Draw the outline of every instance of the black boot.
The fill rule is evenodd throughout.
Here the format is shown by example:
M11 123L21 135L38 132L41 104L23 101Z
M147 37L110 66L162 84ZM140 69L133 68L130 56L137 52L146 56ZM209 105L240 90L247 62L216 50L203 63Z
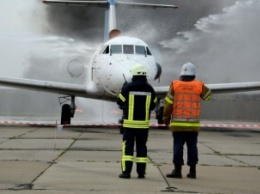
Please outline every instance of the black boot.
M182 178L181 167L181 165L175 165L175 169L171 172L173 173L170 173L166 174L166 177L171 178Z
M192 179L196 179L196 165L190 165L190 170L188 174L187 173L187 177Z
M129 173L126 173L124 172L120 174L119 177L120 178L128 179L132 177L131 176Z
M140 179L144 179L145 177L145 175L143 174L138 174L138 178Z

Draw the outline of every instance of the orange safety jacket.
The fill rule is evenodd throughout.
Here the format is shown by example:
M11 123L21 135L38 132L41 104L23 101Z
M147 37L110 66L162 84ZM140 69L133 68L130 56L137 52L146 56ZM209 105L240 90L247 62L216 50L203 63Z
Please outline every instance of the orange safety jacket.
M200 123L201 99L208 100L212 97L211 92L202 82L197 80L189 81L183 81L177 80L173 81L165 99L165 106L164 117L167 117L167 111L171 116L171 121L170 125L172 131L199 131Z

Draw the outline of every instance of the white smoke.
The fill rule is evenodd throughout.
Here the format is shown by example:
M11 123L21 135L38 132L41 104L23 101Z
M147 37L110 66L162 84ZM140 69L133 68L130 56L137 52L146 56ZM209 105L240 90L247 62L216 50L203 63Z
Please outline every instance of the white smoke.
M162 47L171 49L170 54L167 55L166 63L171 64L164 72L170 72L165 74L169 78L171 72L177 76L183 63L190 61L198 67L199 78L203 79L206 83L227 82L259 81L260 63L259 65L260 41L259 37L260 31L260 24L259 20L260 16L260 0L244 0L242 1L238 1L232 6L225 8L221 14L210 15L207 17L202 18L194 25L194 29L190 31L180 32L172 39L160 42Z
M79 60L85 64L89 63L91 56L97 47L97 43L90 40L86 42L82 40L60 35L50 28L46 18L46 5L40 1L30 0L23 1L19 0L6 1L1 3L0 12L0 50L1 54L0 61L1 69L0 76L9 77L19 77L40 80L47 80L83 84L85 80L83 76L78 77L73 74L73 76L67 72L69 64L74 66L76 65L70 63L75 59ZM1 102L0 109L1 115L55 115L59 115L61 108L58 99L59 95L22 90L9 90L1 88ZM107 112L111 111L105 109L108 105L99 101L89 100L77 98L76 102L80 112L77 111L75 117L83 117L86 121L98 115L98 109L93 109L93 105L100 108L99 112L103 111ZM78 73L74 70L69 73Z

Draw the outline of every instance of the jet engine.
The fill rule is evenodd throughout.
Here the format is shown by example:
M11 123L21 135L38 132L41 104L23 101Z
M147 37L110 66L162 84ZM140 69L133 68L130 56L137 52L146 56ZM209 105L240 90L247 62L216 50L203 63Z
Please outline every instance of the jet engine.
M158 63L156 63L157 72L154 79L155 80L160 78L162 72L162 68L160 64Z
M77 78L81 76L84 72L85 68L84 70L84 63L80 60L76 58L72 58L74 59L69 60L67 67L67 71L72 78Z

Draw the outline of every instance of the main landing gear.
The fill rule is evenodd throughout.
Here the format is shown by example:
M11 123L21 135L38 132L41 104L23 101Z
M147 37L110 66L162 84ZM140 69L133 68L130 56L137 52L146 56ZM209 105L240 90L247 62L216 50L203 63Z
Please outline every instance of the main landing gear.
M158 99L158 100L157 104L155 108L156 120L157 118L158 128L161 129L167 129L168 127L164 125L163 119L164 103L164 99Z
M64 125L65 124L70 124L71 122L71 118L73 118L75 113L76 108L75 101L75 96L62 96L64 97L59 97L60 106L61 104L62 106L61 116L61 120L60 124ZM71 101L71 105L67 104L68 101Z

